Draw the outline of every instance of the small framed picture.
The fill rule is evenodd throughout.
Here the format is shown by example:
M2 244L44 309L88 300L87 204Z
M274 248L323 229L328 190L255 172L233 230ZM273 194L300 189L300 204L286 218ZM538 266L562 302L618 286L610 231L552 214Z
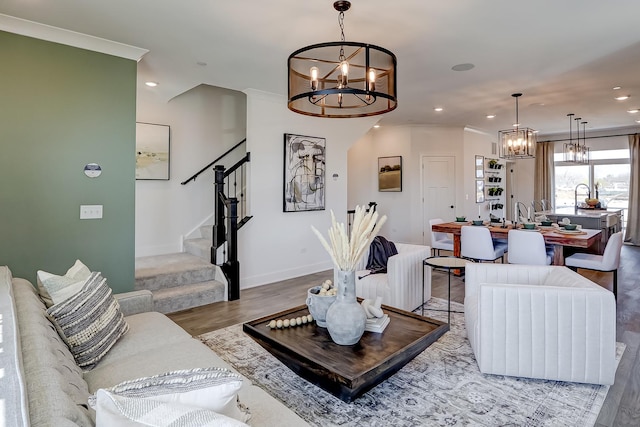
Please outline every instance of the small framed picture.
M484 181L482 180L476 180L476 203L482 203L485 201L484 186Z
M378 186L380 192L402 192L402 156L394 156L392 157L378 157Z
M476 155L475 158L475 175L476 179L480 179L484 178L484 156Z

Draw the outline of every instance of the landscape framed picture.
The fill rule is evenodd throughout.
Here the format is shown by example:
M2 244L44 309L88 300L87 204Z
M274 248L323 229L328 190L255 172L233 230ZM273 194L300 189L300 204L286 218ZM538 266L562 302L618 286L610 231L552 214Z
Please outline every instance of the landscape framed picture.
M402 156L393 156L391 157L378 157L378 190L381 192L402 192Z
M166 125L136 122L136 180L170 180L170 127Z
M325 138L291 134L284 134L284 166L283 199L283 212L289 212L325 210L325 176L326 142Z

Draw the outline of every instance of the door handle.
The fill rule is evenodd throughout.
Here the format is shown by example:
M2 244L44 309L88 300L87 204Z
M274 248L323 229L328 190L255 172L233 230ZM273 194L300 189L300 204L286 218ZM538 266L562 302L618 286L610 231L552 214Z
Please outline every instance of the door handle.
M454 205L451 205L450 208L453 209L454 207Z

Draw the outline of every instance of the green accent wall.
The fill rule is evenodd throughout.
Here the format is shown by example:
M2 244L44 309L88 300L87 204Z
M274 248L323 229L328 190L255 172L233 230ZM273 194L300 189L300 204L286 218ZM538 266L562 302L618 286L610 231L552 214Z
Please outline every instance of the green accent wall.
M135 212L135 155L136 85L137 65L135 61L0 31L0 50L2 59L0 66L0 265L8 265L14 277L23 277L35 283L36 273L39 269L62 275L78 258L94 271L101 271L115 292L132 291L134 284L135 256L134 228ZM80 220L80 205L103 205L103 219ZM87 178L83 171L85 164L97 162L103 171L99 178Z

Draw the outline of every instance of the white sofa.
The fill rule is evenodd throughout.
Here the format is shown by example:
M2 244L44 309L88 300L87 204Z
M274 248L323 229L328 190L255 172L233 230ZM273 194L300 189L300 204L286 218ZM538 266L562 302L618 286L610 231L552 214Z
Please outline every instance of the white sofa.
M512 265L468 263L465 269L465 319L468 337L481 373L598 384L613 384L616 370L615 356L616 342L616 304L612 293L565 267Z
M421 305L420 301L422 297L423 287L423 260L430 256L430 247L421 245L394 243L399 254L389 257L387 265L387 273L377 274L370 274L366 267L369 251L362 257L356 268L356 297L375 300L380 295L383 304L409 311L413 310ZM431 275L428 270L424 276L424 301L428 301L431 296Z

